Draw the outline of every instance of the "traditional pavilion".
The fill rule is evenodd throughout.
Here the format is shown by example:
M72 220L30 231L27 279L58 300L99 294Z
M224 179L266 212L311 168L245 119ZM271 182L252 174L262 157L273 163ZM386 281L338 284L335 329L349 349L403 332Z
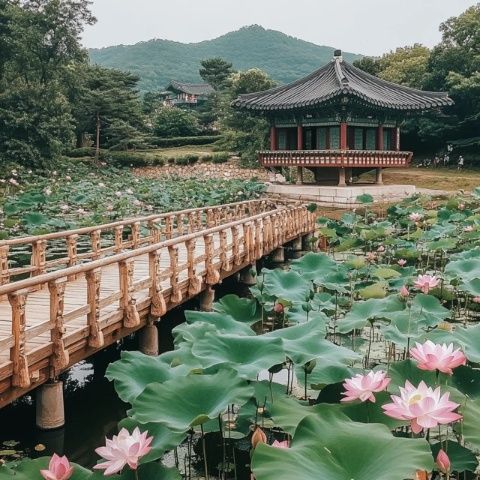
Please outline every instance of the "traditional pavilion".
M270 150L259 152L260 163L267 168L298 167L297 183L303 183L303 168L314 171L316 183L345 185L363 172L376 169L376 184L382 184L382 169L390 167L408 167L414 153L400 150L400 124L410 112L422 112L454 104L447 93L423 91L391 83L371 75L342 60L341 51L336 50L332 61L308 76L292 83L262 92L242 95L234 101L233 106L263 114L269 119L271 125Z
M200 103L206 101L209 95L213 93L214 89L207 83L195 84L180 82L172 80L166 89L171 95L166 98L166 104L178 106L188 106L195 107Z

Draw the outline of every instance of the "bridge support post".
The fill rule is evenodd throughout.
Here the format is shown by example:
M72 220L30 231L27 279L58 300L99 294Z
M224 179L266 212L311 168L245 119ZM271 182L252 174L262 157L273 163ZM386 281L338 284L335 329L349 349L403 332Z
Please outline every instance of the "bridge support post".
M383 185L383 169L380 167L376 169L376 184L379 185Z
M159 344L158 331L156 325L152 322L150 322L141 329L139 333L139 350L144 354L150 356L158 356L159 352Z
M212 311L213 307L213 303L215 298L215 291L212 286L209 285L200 295L200 310L205 312L209 312Z
M53 381L44 384L37 389L36 394L36 423L37 427L43 430L52 430L64 426L65 422L64 400L63 389L63 382L59 381Z
M279 247L273 251L272 254L272 261L276 263L284 263L285 261L285 251L284 247Z
M253 264L251 265L246 267L241 271L240 276L240 282L248 286L252 286L256 284L256 266L257 265Z
M312 250L314 235L310 233L311 234L307 234L302 237L302 249L305 251L310 251Z

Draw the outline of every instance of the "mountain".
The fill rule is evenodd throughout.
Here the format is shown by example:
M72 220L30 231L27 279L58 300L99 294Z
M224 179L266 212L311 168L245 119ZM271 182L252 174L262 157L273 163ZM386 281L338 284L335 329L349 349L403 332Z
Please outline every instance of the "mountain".
M334 47L320 46L273 30L269 30L257 25L245 27L212 40L188 44L166 40L156 39L131 45L122 45L89 50L90 57L93 62L103 66L127 70L138 75L141 79L139 87L143 91L151 91L163 89L173 79L185 82L196 82L201 81L198 73L201 60L219 56L233 63L234 68L241 70L258 67L264 70L279 83L287 83L311 72L328 62L333 56ZM361 55L343 52L345 59L350 62L361 57Z

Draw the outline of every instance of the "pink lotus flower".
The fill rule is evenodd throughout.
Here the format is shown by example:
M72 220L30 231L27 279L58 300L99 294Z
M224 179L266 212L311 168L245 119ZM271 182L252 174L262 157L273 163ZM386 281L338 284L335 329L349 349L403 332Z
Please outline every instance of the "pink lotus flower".
M480 296L477 296L473 297L473 302L476 303L480 303Z
M409 292L408 288L405 285L400 289L399 294L402 298L406 298L409 297L410 292Z
M60 457L54 453L50 460L48 470L40 470L41 476L46 480L68 480L72 476L74 472L73 468L70 464L66 456Z
M416 388L407 380L404 388L400 387L400 396L392 395L391 398L394 402L382 406L386 415L399 420L409 420L413 433L419 433L425 428L429 429L441 424L446 424L454 422L462 418L462 416L453 412L460 404L449 401L449 391L441 397L440 386L434 390L426 385L423 381Z
M398 263L398 265L402 267L406 265L407 261L408 260L403 259L399 259L397 263Z
M385 247L382 245L381 245L377 248L377 252L381 252L379 253L385 252Z
M372 262L374 262L375 261L377 256L376 255L374 252L368 252L366 255L366 257L367 261Z
M458 209L463 211L465 209L465 205L464 203L461 203L458 205Z
M106 438L106 446L97 448L95 452L107 461L94 466L94 469L105 470L104 475L107 476L120 472L127 464L133 470L137 469L140 458L149 453L151 449L150 445L154 437L147 437L148 431L141 433L137 426L131 434L124 428L119 432L118 436L115 436L111 439Z
M436 276L432 276L427 274L428 275L419 275L417 279L414 284L415 287L421 290L424 294L428 294L430 290L430 289L434 288L439 285L440 281Z
M443 449L440 449L436 459L436 463L442 473L449 474L451 465L449 457Z
M474 231L474 227L471 225L469 225L464 227L463 231L467 233L472 232Z
M433 371L437 370L450 375L454 374L453 373L452 369L466 364L466 357L460 349L453 350L453 343L451 343L447 346L446 344L435 344L428 339L423 345L416 342L416 346L410 350L410 353L413 358L418 361L418 369Z
M283 441L279 442L280 441L275 440L272 445L273 447L280 448L290 448L288 440Z
M423 217L424 216L420 213L418 212L414 212L409 215L409 219L413 222L419 222Z
M350 402L358 399L364 402L368 400L374 403L376 400L373 394L378 392L385 391L391 379L386 377L386 373L382 371L375 372L371 371L366 375L358 374L351 378L345 380L344 387L346 391L341 393L346 397L340 400L343 402Z

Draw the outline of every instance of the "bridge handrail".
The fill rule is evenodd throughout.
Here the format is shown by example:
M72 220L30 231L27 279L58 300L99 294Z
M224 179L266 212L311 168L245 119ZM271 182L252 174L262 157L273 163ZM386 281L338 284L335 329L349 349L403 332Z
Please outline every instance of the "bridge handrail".
M0 340L0 351L10 351L10 360L0 366L0 370L11 377L11 383L17 393L28 391L33 385L57 375L70 365L69 349L76 351L72 341L91 352L104 347L106 343L103 335L110 335L109 343L141 327L140 312L152 319L162 317L169 308L195 296L205 288L219 283L223 277L249 265L289 241L314 231L316 215L298 203L292 206L283 205L273 210L155 243L122 253L11 283L0 287L0 296L7 294L11 309L11 334ZM47 315L37 324L30 323L27 318L28 297L47 285L49 291ZM79 275L84 275L87 283L82 283L86 296L80 295L81 302L70 304L69 311L65 312L65 287ZM118 268L118 283L106 283L102 298L102 269L115 264ZM142 273L141 278L134 279L135 257L148 256L148 274ZM32 351L27 351L27 344L48 332L51 340L35 341ZM64 339L67 324L78 321L70 334L68 346ZM159 260L163 251L168 254L168 266L162 267ZM39 298L35 296L30 313L34 313ZM203 239L203 250L195 248L198 239ZM138 304L135 293L146 292ZM187 259L179 258L179 244ZM71 295L76 292L80 284L76 283ZM122 334L118 337L112 332L121 330ZM109 282L113 278L109 272Z
M236 202L228 204L188 209L141 217L136 217L120 221L47 234L0 241L0 286L10 283L14 278L28 274L32 276L40 275L52 269L70 267L87 260L95 260L104 256L118 253L125 249L130 248L134 249L142 246L160 241L162 237L166 239L224 223L235 218L240 218L257 213L266 209L272 203L266 199L257 199L243 202ZM11 266L12 259L17 252L15 248L25 246L30 247L30 265ZM60 240L66 241L61 246L66 254L49 258L49 240L55 241ZM87 248L83 251L79 251L79 235L90 235L86 240ZM102 245L102 235L110 235L109 243ZM142 230L148 232L147 236L142 236ZM130 234L125 238L126 233Z

